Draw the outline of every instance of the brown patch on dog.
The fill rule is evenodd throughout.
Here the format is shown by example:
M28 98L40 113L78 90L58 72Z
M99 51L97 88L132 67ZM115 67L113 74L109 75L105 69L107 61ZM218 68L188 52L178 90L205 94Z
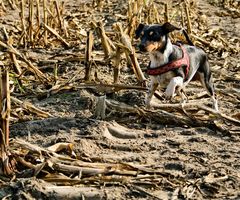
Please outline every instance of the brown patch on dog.
M151 52L160 48L162 48L163 44L164 43L158 42L150 42L150 41L146 43L146 47L145 47L147 52Z

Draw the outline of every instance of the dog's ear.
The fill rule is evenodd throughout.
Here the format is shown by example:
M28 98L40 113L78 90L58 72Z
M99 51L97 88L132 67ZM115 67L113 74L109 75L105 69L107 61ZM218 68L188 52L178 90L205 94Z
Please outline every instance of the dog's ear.
M140 36L145 26L144 24L140 23L138 27L135 32L135 37L137 40Z
M167 34L175 30L182 30L180 28L176 27L168 22L167 22L163 24L162 27L163 32Z

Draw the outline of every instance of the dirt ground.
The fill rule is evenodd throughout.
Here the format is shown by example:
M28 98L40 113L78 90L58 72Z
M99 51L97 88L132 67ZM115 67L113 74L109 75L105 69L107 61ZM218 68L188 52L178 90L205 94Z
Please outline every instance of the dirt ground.
M10 137L22 139L45 148L60 142L68 142L74 144L74 152L79 160L90 163L117 163L125 164L151 169L151 173L140 174L133 177L129 176L115 175L116 181L103 182L94 182L87 184L80 184L73 187L79 188L83 187L95 192L91 198L87 196L63 197L53 193L44 193L41 187L53 183L45 182L40 178L17 178L9 183L0 177L0 199L114 199L118 200L123 199L206 199L240 199L240 126L232 122L214 118L211 114L203 110L196 110L191 114L202 120L206 116L215 126L193 126L170 123L160 124L161 120L151 116L143 116L129 112L106 109L106 118L102 120L95 117L95 110L98 97L104 94L92 88L86 89L73 89L52 94L45 98L37 98L33 91L43 90L43 86L32 85L25 88L26 94L21 94L17 91L13 91L12 95L24 101L30 102L37 107L49 113L53 116L43 119L27 114L20 121L13 114L10 128L11 132ZM239 51L231 52L226 52L201 45L208 53L212 69L221 112L236 119L240 120L240 90ZM50 70L45 73L52 73L54 64L50 63L48 68L41 68L41 61L52 60L58 60L59 74L64 81L77 72L81 79L84 75L84 62L67 60L67 57L80 52L84 53L84 43L74 32L70 32L69 42L76 45L69 49L49 47L44 49L38 48L27 49L27 53L38 66L40 70ZM220 1L205 0L196 2L196 11L208 25L209 29L219 30L221 37L233 47L239 50L240 38L240 23L239 14L236 18L234 12L224 9L221 4L215 3ZM137 106L144 106L145 91L133 90L122 90L118 92L106 94L106 99L128 104L132 107ZM77 24L84 29L90 25L85 21L91 13L97 20L99 16L97 11L89 11L85 13L79 11L83 6L82 1L66 1L66 16L74 15L78 16ZM127 2L123 1L111 1L115 6L110 8L104 7L106 27L110 27L116 20L116 14L125 14ZM191 99L201 102L205 99L209 99L209 107L211 100L204 94L204 89L198 84L192 82L186 90ZM120 84L136 85L137 81L133 72L123 61L120 79ZM112 67L99 65L98 77L104 83L112 83ZM0 20L0 24L10 28L14 24L11 14L2 14ZM136 133L140 135L133 138L123 137L114 131L109 131L109 127L121 128L130 134ZM144 69L147 57L137 51L139 63ZM73 80L76 87L82 81ZM193 19L193 30L198 29L195 24ZM96 49L100 48L96 42ZM154 99L160 103L162 101Z

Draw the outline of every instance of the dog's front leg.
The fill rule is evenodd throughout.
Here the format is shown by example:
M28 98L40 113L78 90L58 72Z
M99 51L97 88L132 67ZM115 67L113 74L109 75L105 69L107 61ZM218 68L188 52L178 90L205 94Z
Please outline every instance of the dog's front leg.
M152 80L150 84L150 86L148 90L148 93L146 97L145 104L146 104L146 108L148 108L149 110L150 106L150 102L154 93L156 90L158 86L158 82Z
M166 99L170 99L173 98L175 91L176 87L179 87L180 90L183 86L183 78L179 76L172 78L170 82L167 87L166 92L165 90L165 95Z

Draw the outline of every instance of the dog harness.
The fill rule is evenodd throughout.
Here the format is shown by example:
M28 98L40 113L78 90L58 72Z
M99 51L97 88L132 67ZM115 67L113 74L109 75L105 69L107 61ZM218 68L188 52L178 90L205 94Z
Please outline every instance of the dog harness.
M179 45L182 50L183 54L183 57L179 59L168 63L159 67L153 68L148 68L147 70L147 74L150 75L156 76L162 74L166 73L167 72L172 70L177 69L184 66L186 67L185 70L185 78L187 77L189 70L190 66L189 61L189 56L185 48L181 45Z

